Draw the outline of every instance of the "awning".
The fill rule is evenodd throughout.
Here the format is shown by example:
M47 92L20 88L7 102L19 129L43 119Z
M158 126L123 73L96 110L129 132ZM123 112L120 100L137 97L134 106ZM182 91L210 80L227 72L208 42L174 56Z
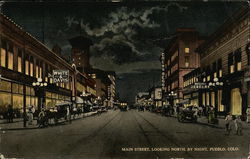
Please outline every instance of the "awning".
M73 104L70 102L63 102L61 103L57 103L56 106L69 105Z
M76 99L76 104L83 104L84 103L82 98L77 96Z
M185 100L181 100L178 104L189 104L190 102L190 100L188 99L183 99Z

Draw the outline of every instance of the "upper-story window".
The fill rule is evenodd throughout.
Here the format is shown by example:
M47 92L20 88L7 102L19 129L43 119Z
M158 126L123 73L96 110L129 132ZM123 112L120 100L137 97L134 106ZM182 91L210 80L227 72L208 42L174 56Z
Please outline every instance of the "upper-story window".
M39 60L37 58L36 62L36 64L35 71L36 69L35 73L36 71L35 77L38 78L39 78Z
M218 77L222 77L222 59L218 59L217 64L218 62L217 66L218 72Z
M189 47L185 47L184 52L186 53L190 53L190 51Z
M14 48L13 50L13 45L9 45L8 52L8 69L9 69L13 70L13 60L14 60L13 56L13 52Z
M30 76L32 76L33 78L34 74L34 60L32 56L30 58Z
M233 53L230 53L228 56L228 67L229 73L234 73L235 72L234 65L234 58Z
M7 43L6 42L2 40L1 50L0 54L1 53L0 63L2 67L6 67L6 55Z
M41 60L40 62L39 69L39 78L40 78L44 77L42 76L43 74L43 67L42 69L43 64Z
M29 56L27 54L25 57L25 74L28 75L29 75Z
M18 49L18 54L17 67L18 72L20 72L21 74L22 70L22 64L23 66L22 61L22 53L21 49Z
M242 63L241 62L242 59L241 54L241 49L237 49L235 52L235 61L236 69L237 71L241 71L242 67L241 66Z
M189 67L190 65L190 60L189 56L185 56L185 67Z

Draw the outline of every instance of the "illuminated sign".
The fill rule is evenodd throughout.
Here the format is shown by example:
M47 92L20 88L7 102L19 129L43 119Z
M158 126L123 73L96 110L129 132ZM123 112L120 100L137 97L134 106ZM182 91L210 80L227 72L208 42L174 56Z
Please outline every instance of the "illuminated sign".
M53 76L52 74L53 78L53 83L68 83L69 81L69 70L53 70Z

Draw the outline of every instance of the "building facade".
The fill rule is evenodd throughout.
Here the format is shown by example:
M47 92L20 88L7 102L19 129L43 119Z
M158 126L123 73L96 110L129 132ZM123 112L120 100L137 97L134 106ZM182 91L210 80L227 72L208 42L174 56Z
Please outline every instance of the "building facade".
M26 111L26 106L33 105L38 111L42 107L48 108L54 106L58 103L75 101L77 96L80 97L79 93L85 90L94 95L95 93L95 82L84 73L79 73L66 61L56 53L52 51L39 41L16 24L3 14L0 14L0 113L6 111L8 105L12 105L17 114L21 114ZM69 82L61 83L54 83L52 76L54 70L64 70L69 71ZM36 87L33 83L39 83L38 80L43 83Z
M247 106L250 105L250 99L249 92L250 88L249 77L249 69L250 63L249 58L249 35L249 9L246 5L246 7L240 9L209 37L204 44L200 46L197 50L201 56L201 81L205 83L209 86L209 89L202 90L201 94L201 104L206 105L213 106L218 113L224 114L230 112L234 115L245 115Z
M183 76L193 70L200 66L200 61L199 54L194 50L202 43L203 39L203 38L199 36L198 32L193 29L184 28L182 29L177 29L177 30L174 37L170 42L164 51L165 57L165 67L164 71L165 79L164 85L165 85L164 95L168 94L173 91L176 95L174 98L174 104L180 102L180 99L183 99Z

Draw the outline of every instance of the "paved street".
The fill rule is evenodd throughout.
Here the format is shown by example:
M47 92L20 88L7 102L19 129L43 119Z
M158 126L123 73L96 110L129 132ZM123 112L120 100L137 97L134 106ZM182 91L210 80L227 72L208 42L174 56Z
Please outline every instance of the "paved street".
M108 158L169 158L173 157L178 158L230 158L234 159L239 158L246 158L248 154L250 133L249 127L244 129L244 136L239 136L233 135L226 136L223 129L211 127L207 125L190 123L178 123L175 117L165 117L149 112L138 112L135 110L130 110L126 112L115 111L111 110L98 116L93 116L73 121L72 124L68 124L39 129L30 129L1 131L1 143L0 152L6 157L32 159L48 158L55 159L75 159ZM234 152L227 152L228 147L235 147ZM200 148L193 151L187 151L187 148ZM218 147L221 149L211 149L211 147ZM223 150L219 152L213 152L213 150Z

